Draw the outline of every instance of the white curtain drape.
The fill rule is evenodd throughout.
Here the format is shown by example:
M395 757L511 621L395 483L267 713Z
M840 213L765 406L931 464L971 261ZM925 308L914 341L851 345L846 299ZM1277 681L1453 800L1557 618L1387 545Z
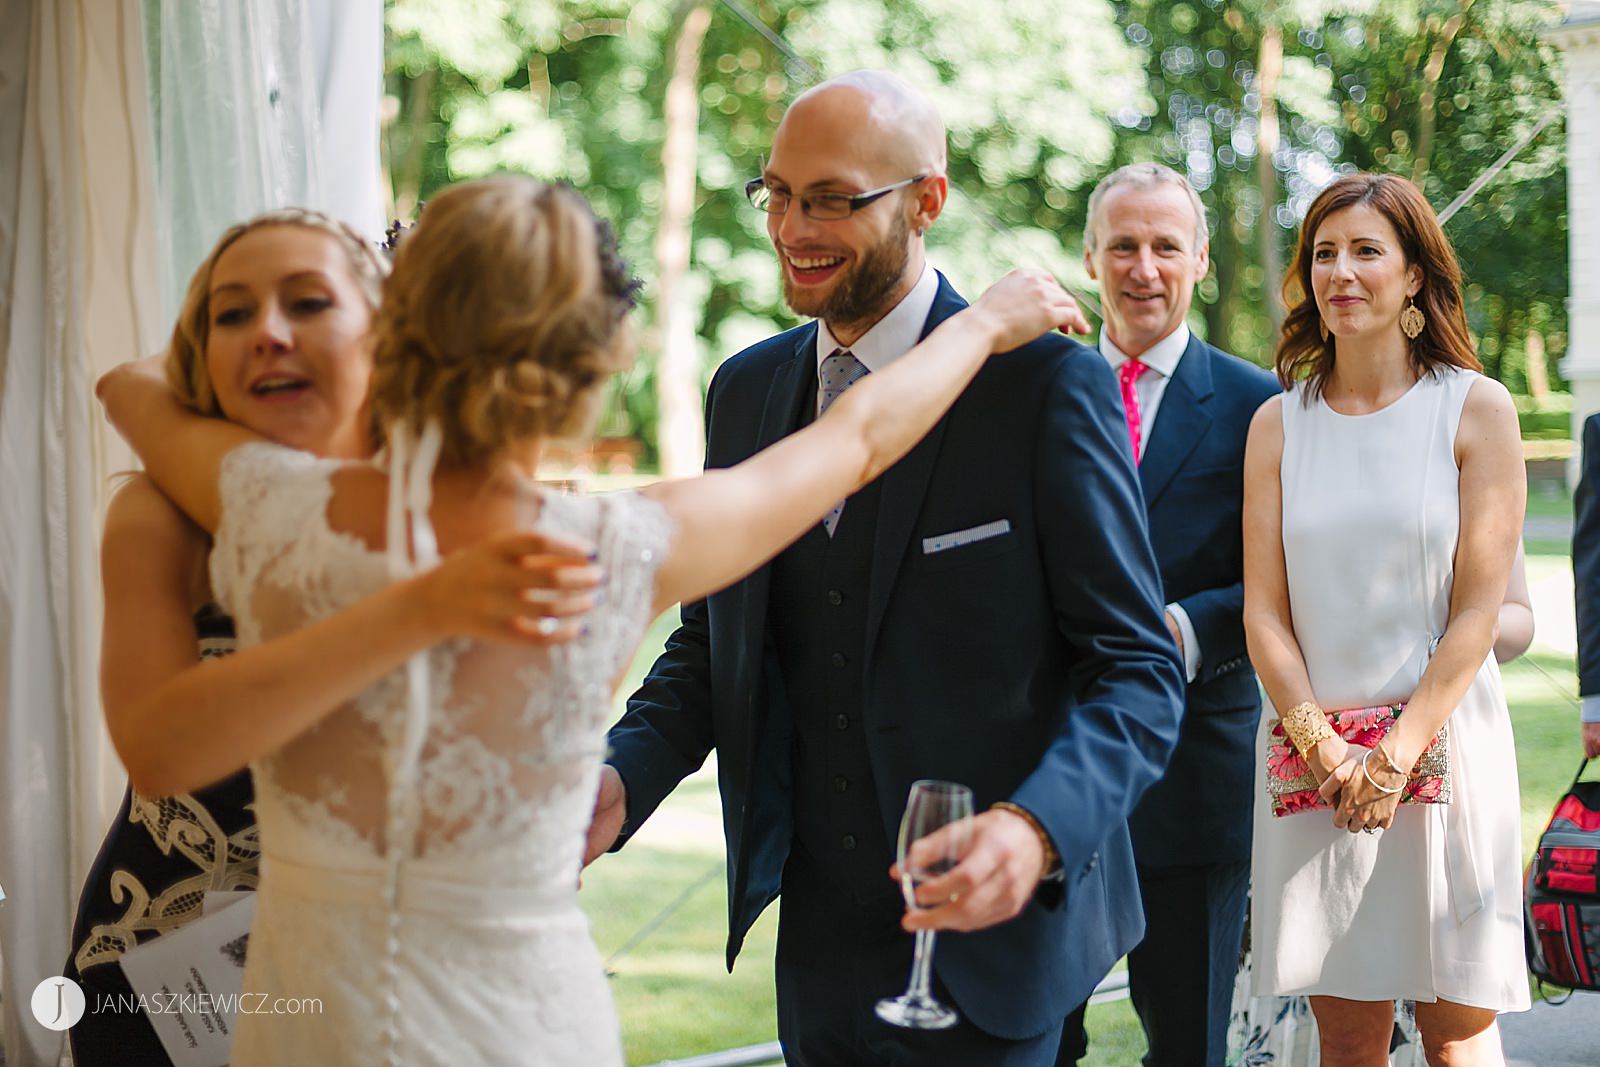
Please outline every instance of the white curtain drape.
M5 100L5 132L16 131L16 154L6 156L0 202L10 252L0 380L0 742L0 877L9 897L0 916L7 1058L10 1067L55 1067L61 1038L37 1025L27 1007L35 983L62 970L75 891L95 851L119 784L99 716L96 681L100 607L96 564L100 509L108 476L128 463L126 454L102 427L90 392L97 367L158 343L150 174L139 6L134 0L8 0L8 45L27 52L20 65L8 54L6 69L24 71Z
M311 2L304 33L310 45L319 103L321 166L324 208L375 240L381 240L386 222L380 144L380 110L384 72L383 0L347 0L339 3Z
M378 150L382 70L382 1L373 0L146 0L153 37L149 48L159 177L165 311L174 316L189 276L225 227L265 210L293 205L329 210L377 241L384 231Z
M100 616L97 545L109 476L132 461L94 408L92 382L108 366L163 345L186 278L225 226L267 208L299 203L331 210L376 239L383 230L377 147L382 63L382 0L0 0L0 285L0 887L0 981L7 1067L56 1067L63 1041L33 1021L28 1005L34 985L62 969L78 889L104 834L123 781L101 725L96 679Z

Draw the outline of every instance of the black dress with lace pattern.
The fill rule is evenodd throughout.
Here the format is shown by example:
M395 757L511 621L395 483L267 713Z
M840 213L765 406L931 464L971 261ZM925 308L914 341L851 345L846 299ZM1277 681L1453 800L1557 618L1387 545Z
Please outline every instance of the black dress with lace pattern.
M76 1067L167 1065L171 1063L145 1014L132 1006L131 989L118 962L125 951L157 938L200 916L207 891L254 890L257 885L259 854L251 777L247 769L197 792L162 798L147 797L129 788L100 849L80 895L72 936L72 952L63 973L82 985L87 1001L85 1017L68 1032ZM234 650L234 624L214 605L207 605L194 616L201 659L217 658Z

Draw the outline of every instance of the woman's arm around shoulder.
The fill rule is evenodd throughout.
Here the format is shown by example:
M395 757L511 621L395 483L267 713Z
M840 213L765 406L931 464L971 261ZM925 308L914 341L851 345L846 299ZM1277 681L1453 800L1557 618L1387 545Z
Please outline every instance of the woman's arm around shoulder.
M222 460L235 446L264 439L242 427L222 419L203 416L183 406L171 392L163 372L163 357L150 357L116 366L100 378L95 389L109 420L144 463L151 480L200 527L214 532L220 520L219 480Z

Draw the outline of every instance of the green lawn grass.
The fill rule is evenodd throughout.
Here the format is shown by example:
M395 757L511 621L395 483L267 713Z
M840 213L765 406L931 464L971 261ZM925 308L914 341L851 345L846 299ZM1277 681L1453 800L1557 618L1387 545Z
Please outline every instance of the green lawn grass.
M726 896L714 772L710 767L685 781L660 812L681 830L654 844L639 841L589 868L581 896L603 957L612 955L652 920L661 923L612 964L612 982L629 1063L642 1065L776 1039L772 965L777 907L770 908L750 934L733 975L725 970ZM1505 687L1512 714L1521 784L1524 854L1530 854L1557 798L1568 785L1580 759L1572 657L1536 642L1530 655L1504 668ZM1132 1006L1125 1000L1093 1007L1088 1014L1092 1067L1121 1067L1138 1062L1145 1046ZM1569 566L1566 545L1528 543L1530 582ZM676 621L675 611L654 623L623 693L631 691ZM1570 503L1563 500L1541 506L1540 514L1570 514ZM663 918L661 914L682 897L682 903Z
M1529 517L1544 518L1560 518L1570 520L1572 516L1572 497L1559 482L1542 479L1529 484L1526 513Z

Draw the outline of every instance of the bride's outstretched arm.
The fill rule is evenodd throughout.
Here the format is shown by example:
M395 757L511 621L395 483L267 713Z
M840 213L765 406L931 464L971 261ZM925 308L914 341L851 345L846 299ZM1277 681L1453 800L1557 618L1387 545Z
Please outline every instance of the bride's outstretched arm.
M674 546L656 576L656 610L705 596L752 572L823 518L830 508L889 468L923 438L954 402L990 354L1013 350L1051 329L1071 327L1087 333L1088 325L1074 302L1046 273L1016 270L990 288L977 303L949 318L907 354L854 386L815 422L735 466L685 480L658 484L645 491L664 505L678 524Z
M418 651L453 635L542 644L571 640L580 624L575 618L592 608L595 568L587 565L586 547L534 534L512 534L451 555L436 570L378 591L346 609L299 630L219 660L198 663L190 608L208 547L206 538L142 475L121 488L108 511L102 550L105 614L102 640L101 689L108 730L136 790L157 797L200 788L277 749ZM528 588L562 591L538 604L537 612L566 619L553 633L540 632L521 593Z

